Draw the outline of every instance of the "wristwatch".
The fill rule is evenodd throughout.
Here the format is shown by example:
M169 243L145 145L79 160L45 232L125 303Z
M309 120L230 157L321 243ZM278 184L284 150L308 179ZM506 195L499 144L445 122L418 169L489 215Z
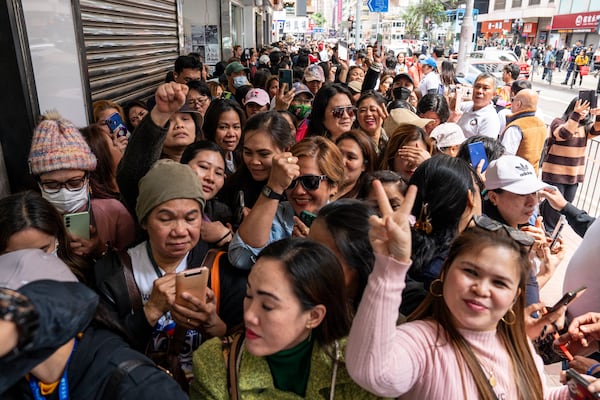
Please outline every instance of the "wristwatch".
M273 189L266 185L262 188L261 194L270 199L280 200L284 198L283 194L280 194L273 191Z

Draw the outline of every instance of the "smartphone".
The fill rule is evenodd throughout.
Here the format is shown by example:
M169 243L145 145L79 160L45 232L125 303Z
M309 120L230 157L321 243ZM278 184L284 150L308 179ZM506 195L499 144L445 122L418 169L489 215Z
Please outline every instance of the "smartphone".
M66 214L63 217L65 226L70 233L77 237L82 239L89 240L90 238L90 216L88 211L83 212Z
M287 83L287 90L289 90L292 88L293 78L293 70L289 69L280 69L278 73L279 77L280 87L283 83Z
M482 169L482 173L486 170L488 166L488 161L484 146L482 142L477 142L468 144L468 148L470 156L472 166L476 169L482 159L484 162Z
M595 91L596 90L580 90L579 93L578 98L582 100L587 101L590 103L590 109L597 108L597 95Z
M126 126L123 121L119 113L115 112L110 117L106 119L106 124L109 128L110 132L115 134L117 137L121 137L125 136L125 137L129 138L129 133Z
M600 393L591 393L587 388L591 382L590 382L577 372L571 368L566 370L567 379L567 383L569 394L571 399L577 400L596 399L600 399Z
M575 290L565 293L559 301L551 307L546 309L548 313L549 313L553 312L563 305L567 306L576 299L579 295L583 294L587 288L586 286L583 286Z
M348 60L348 47L346 42L341 41L339 42L338 43L337 52L338 58L344 60Z
M465 101L470 101L472 97L472 87L468 86L458 85L456 87L456 97L455 110L456 112L460 112L460 105Z
M554 246L555 246L557 242L561 232L564 227L566 221L566 217L562 214L557 224L554 229L552 236L552 240L549 248L552 250Z
M207 267L203 266L198 268L189 269L176 274L176 296L175 303L182 305L186 305L188 302L181 297L182 292L186 292L196 297L204 302L206 295L206 290L208 281L209 271Z
M300 220L308 227L310 227L314 221L316 219L317 215L311 212L305 210L301 212L300 216Z

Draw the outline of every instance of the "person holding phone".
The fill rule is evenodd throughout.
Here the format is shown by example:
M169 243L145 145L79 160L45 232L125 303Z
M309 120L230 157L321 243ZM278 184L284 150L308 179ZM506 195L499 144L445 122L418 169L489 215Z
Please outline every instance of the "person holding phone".
M538 217L534 226L529 222L535 212L538 205L538 192L549 185L538 179L533 166L523 158L511 155L505 155L491 162L486 172L486 192L483 207L484 214L515 229L520 229L535 237L535 244L531 250L533 261L526 293L527 305L539 302L539 288L543 287L555 272L556 268L564 256L565 250L561 243L553 248L549 246L552 240L547 237L539 217Z
M404 203L393 213L381 186L376 183L379 205L384 217L371 219L370 241L376 254L376 262L351 328L346 353L348 373L359 385L380 396L432 399L445 398L451 393L462 398L492 399L496 398L517 399L567 398L567 387L546 389L542 361L533 352L525 331L525 286L530 267L528 246L534 241L528 235L501 224L490 224L485 220L473 218L473 225L460 233L452 245L439 276L432 285L425 301L407 322L397 326L397 310L402 304L406 276L411 266L411 229L409 221L417 191L416 186L409 187ZM437 368L429 368L434 362Z
M267 182L261 191L261 195L243 221L230 244L228 253L230 262L238 268L247 270L252 268L256 257L265 246L277 240L294 236L305 237L310 231L299 218L300 213L305 210L316 214L320 208L335 198L344 177L343 161L341 152L331 140L318 136L307 138L294 145L289 152L283 152L274 156ZM288 201L281 201L285 197Z
M562 117L554 119L550 126L551 135L548 139L546 145L546 155L542 164L542 180L558 189L567 201L573 201L579 184L584 180L585 158L587 141L600 135L600 108L591 109L589 102L577 98L573 98L566 109ZM547 231L552 232L560 216L561 215L545 202L540 205L540 213L544 218L544 224Z
M339 294L345 292L344 273L334 253L322 244L308 239L287 238L270 244L258 255L255 265L249 274L244 301L244 331L234 334L225 361L223 339L215 338L203 344L194 354L194 378L189 395L192 400L209 399L219 400L238 399L317 399L321 398L366 400L379 398L359 387L348 375L344 364L345 338L350 326L351 317L346 296Z
M111 311L111 315L124 327L132 346L141 351L164 367L175 368L169 362L169 355L177 357L177 368L171 371L183 387L191 377L191 359L193 350L208 337L225 335L227 328L241 323L241 297L246 279L241 275L233 275L222 269L219 271L221 308L217 314L217 300L214 293L207 289L206 298L198 298L187 292L176 294L176 274L201 265L208 249L207 243L200 240L205 198L197 174L188 166L168 160L158 160L140 181L138 201L136 207L137 216L147 235L148 239L124 252L109 252L95 264L95 285L102 301ZM176 301L176 295L185 300L185 304Z

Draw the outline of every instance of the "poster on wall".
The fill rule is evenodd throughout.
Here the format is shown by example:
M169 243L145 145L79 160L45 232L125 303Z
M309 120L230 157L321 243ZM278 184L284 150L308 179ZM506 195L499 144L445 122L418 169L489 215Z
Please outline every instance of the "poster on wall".
M198 53L206 64L213 65L217 63L220 59L220 52L218 42L219 33L217 25L191 25L191 40L192 44L191 48L192 52Z

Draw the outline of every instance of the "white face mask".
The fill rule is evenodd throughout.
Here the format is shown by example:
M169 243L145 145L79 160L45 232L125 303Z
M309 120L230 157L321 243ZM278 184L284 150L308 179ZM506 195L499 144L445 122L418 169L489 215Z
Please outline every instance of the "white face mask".
M88 185L86 182L82 188L76 191L70 191L63 187L57 193L49 194L42 189L41 191L42 197L51 203L60 213L64 214L76 212L86 206L88 201Z
M249 82L246 76L238 76L233 78L233 87L237 89L241 87L249 84Z

